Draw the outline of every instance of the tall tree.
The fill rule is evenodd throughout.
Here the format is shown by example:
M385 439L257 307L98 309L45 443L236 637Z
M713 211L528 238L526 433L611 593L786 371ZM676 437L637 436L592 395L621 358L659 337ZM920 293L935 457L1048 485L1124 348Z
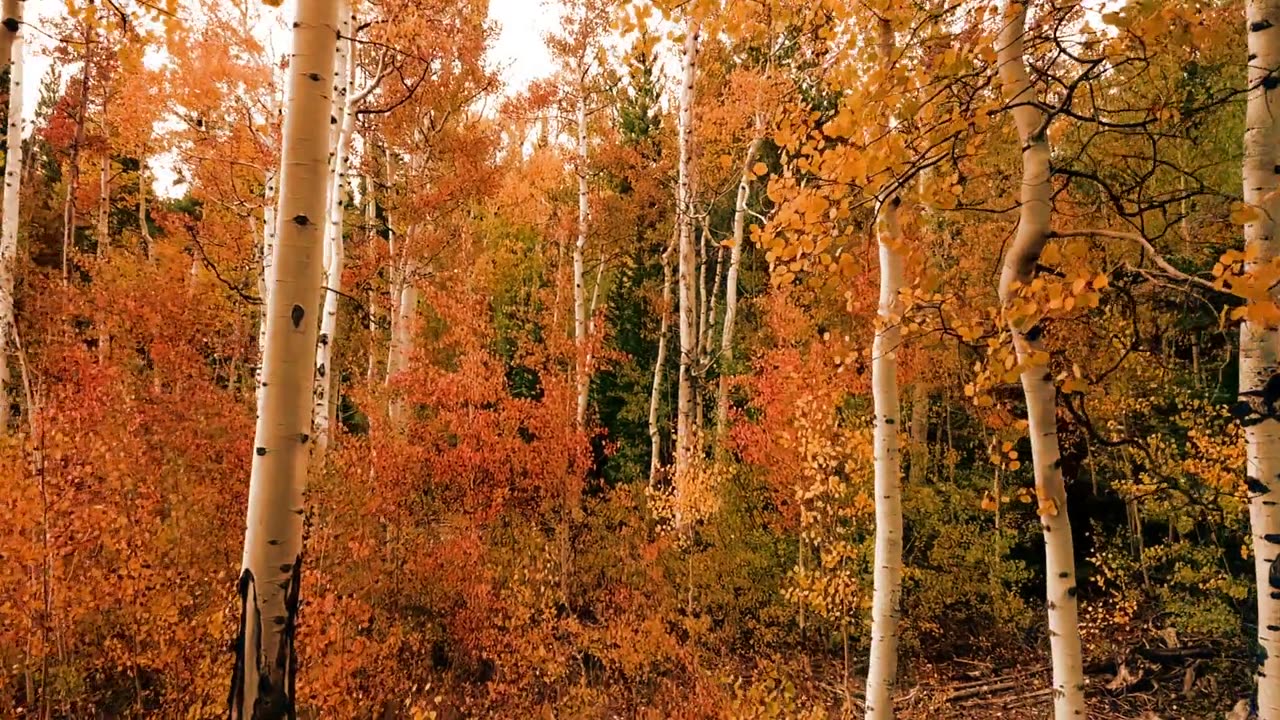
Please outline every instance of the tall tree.
M1026 402L1036 491L1046 552L1048 627L1052 656L1055 717L1059 720L1082 718L1087 716L1072 532L1068 519L1057 427L1056 389L1043 343L1043 326L1014 311L1022 289L1030 285L1051 230L1052 198L1048 117L1041 109L1027 70L1024 38L1028 5L1022 0L1005 0L995 48L1003 93L1015 121L1022 150L1022 179L1016 236L1004 256L998 290L1014 345Z
M9 361L10 346L16 329L15 300L14 296L17 259L23 153L24 38L20 30L25 2L12 3L5 2L7 35L9 18L15 18L12 41L9 45L9 94L6 135L7 147L5 158L2 226L0 226L0 434L8 433L11 405L8 390L10 378ZM11 9L15 14L9 15Z
M681 489L690 482L697 451L693 385L693 363L698 351L696 331L697 259L695 240L692 182L694 123L694 100L699 46L700 20L692 13L687 21L682 53L682 82L680 88L678 126L678 153L676 207L678 228L677 265L679 348L679 367L677 381L677 426L675 456L675 486L677 497L677 507L681 507ZM681 525L681 516L677 511L677 525Z
M1280 376L1280 331L1272 323L1252 319L1247 313L1239 331L1239 397L1252 411L1242 422L1246 439L1247 475L1251 492L1249 505L1256 573L1258 664L1256 676L1258 719L1280 720L1280 510L1274 497L1280 492L1280 417L1274 404L1274 386ZM1280 117L1277 113L1280 96L1280 3L1275 0L1251 0L1245 4L1248 57L1247 90L1243 167L1243 199L1249 209L1244 231L1246 269L1252 272L1264 272L1280 258L1280 238L1275 237L1280 224ZM1276 299L1274 288L1267 294Z
M232 719L274 720L295 717L295 675L297 667L294 645L301 576L304 501L311 433L311 396L318 323L312 314L319 300L326 191L332 80L338 30L338 0L299 0L292 28L292 47L285 95L277 248L267 311L267 335L263 361L263 397L255 431L242 568L238 585L241 605L240 629L229 704Z
M903 531L899 431L900 411L897 356L900 349L902 305L900 295L905 285L903 236L900 217L901 199L892 184L890 190L878 198L876 237L878 242L880 274L879 301L871 361L874 414L874 472L876 523L870 659L867 682L867 720L890 720L894 717L893 694L897 673L898 628L902 575L902 535ZM881 17L878 23L878 51L885 78L894 71L894 31L889 18Z

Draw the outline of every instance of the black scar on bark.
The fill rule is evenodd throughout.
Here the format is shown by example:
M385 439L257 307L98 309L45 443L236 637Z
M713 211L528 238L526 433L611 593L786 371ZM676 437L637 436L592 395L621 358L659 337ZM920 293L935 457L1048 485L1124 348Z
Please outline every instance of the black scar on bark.
M1266 629L1270 632L1280 632L1280 626L1274 625L1268 625Z
M305 311L302 306L295 304L291 310L291 321L295 329L299 328L305 316Z
M1250 23L1249 30L1252 32L1258 32L1269 29L1274 26L1269 20L1263 19L1265 20L1255 21Z
M1246 478L1246 484L1248 492L1259 495L1267 494L1269 492L1269 488L1256 477L1248 476Z
M264 447L257 447L255 451L258 456L265 456L267 453L267 449Z
M308 79L315 81L320 81L324 78L318 73L312 72L307 74Z
M232 641L231 650L235 654L233 674L228 699L228 706L231 718L236 719L245 717L244 710L241 703L244 693L245 668L244 661L246 653L245 642L245 626L247 621L249 596L250 589L254 587L253 576L250 570L244 568L237 584L237 592L241 600L241 615L237 637Z
M1269 585L1274 589L1280 589L1280 557L1276 557L1270 564L1268 576Z
M1280 534L1270 533L1268 534L1264 534L1263 537L1264 541L1275 544L1280 544Z
M1059 573L1059 578L1063 578L1064 579L1069 577L1070 573L1069 573L1065 571Z
M320 378L324 378L326 372L324 362L318 365L316 370L317 374Z
M1024 333L1027 340L1033 342L1039 340L1043 333L1043 327L1040 323L1036 323Z
M1077 588L1074 586L1067 588L1067 595L1072 598L1076 597L1077 593Z
M293 217L293 222L298 225L304 227L311 223L309 219L306 215L300 214Z
M309 440L309 434L305 433L300 433L299 439L301 444L306 444Z
M6 30L13 33L17 33L19 31L20 27L19 21L14 17L6 17L3 22L3 25Z
M1272 74L1268 74L1262 81L1262 85L1264 89L1269 90L1275 89L1276 87L1280 87L1280 78L1278 78Z

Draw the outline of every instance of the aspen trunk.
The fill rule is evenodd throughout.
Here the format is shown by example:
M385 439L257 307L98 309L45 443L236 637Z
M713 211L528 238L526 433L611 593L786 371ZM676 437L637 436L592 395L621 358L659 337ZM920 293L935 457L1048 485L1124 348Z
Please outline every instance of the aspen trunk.
M758 118L755 127L757 136L748 147L737 192L733 222L733 236L726 278L724 319L721 340L720 372L716 408L716 435L722 439L726 428L728 408L728 371L733 359L733 341L736 321L738 300L738 282L743 244L745 240L746 217L750 195L753 165L763 143L762 123Z
M586 172L587 152L587 121L585 88L580 87L577 109L577 149L578 214L577 237L573 251L574 315L574 335L576 355L576 408L575 419L579 429L584 429L589 396L590 372L588 365L588 327L585 279L585 250L587 241L589 208L588 181Z
M63 211L63 230L61 268L64 283L70 282L69 257L74 239L76 220L76 210L75 197L79 183L79 167L80 151L84 138L84 128L88 97L88 73L89 61L85 58L81 74L81 86L76 118L76 129L68 162L68 178Z
M656 485L661 465L661 439L659 421L659 410L667 357L668 337L670 330L673 295L672 288L673 280L672 257L675 251L679 232L678 227L662 256L663 282L661 294L660 325L648 417L648 427L651 446L649 477L650 488Z
M6 26L11 17L18 23L10 39L10 68L7 134L8 144L4 170L3 219L0 228L0 435L9 433L11 402L9 392L9 356L16 332L15 304L14 300L18 237L20 221L21 171L23 160L22 130L24 74L24 37L16 28L20 28L24 3L18 3L12 9L9 2L4 2Z
M12 48L18 37L23 19L23 10L25 6L25 0L4 0L0 8L0 68L10 63L12 58L17 57Z
M264 353L267 337L267 312L271 290L274 282L274 265L277 225L277 188L278 176L274 167L266 173L264 192L261 270L259 277L259 293L261 300L258 329L258 361L255 367L255 389L258 411L261 412L262 402L262 370Z
M896 194L881 198L877 231L880 272L880 293L871 364L874 413L874 477L876 522L873 580L871 643L866 690L866 717L870 720L890 720L894 717L893 694L897 676L902 565L902 521L899 431L900 409L897 372L897 355L901 339L900 322L903 309L899 298L904 282L903 240L899 215L901 200ZM894 45L892 28L888 20L881 20L879 31L880 58L887 68L891 65Z
M918 381L914 384L911 405L911 447L909 483L914 486L920 485L926 478L929 460L928 441L929 413L929 388L927 384Z
M1055 718L1059 720L1078 719L1087 716L1071 527L1068 521L1064 480L1061 469L1056 422L1056 391L1040 336L1041 329L1014 318L1010 326L1026 401L1035 481L1046 552L1048 627L1052 657ZM1021 140L1023 172L1017 233L1005 256L999 286L1000 301L1007 307L1016 298L1019 286L1029 284L1051 228L1050 152L1045 116L1035 103L1036 93L1030 82L1024 59L1024 37L1027 9L1024 2L1005 0L1004 23L996 43L1000 80Z
M148 261L154 260L154 253L153 240L149 230L147 205L146 168L146 162L145 157L141 162L138 174L138 215L139 231L145 255Z
M693 132L693 108L699 29L698 21L691 21L687 30L683 51L683 81L679 104L679 137L677 197L677 220L679 224L678 279L679 327L680 350L678 383L675 488L677 498L676 526L683 527L682 488L688 480L694 458L694 415L691 365L697 351L696 338L697 265L692 212L692 196L690 179Z
M333 377L333 349L337 334L337 323L345 256L343 231L345 214L344 190L349 141L354 130L355 117L352 94L355 66L354 40L344 39L338 45L346 50L338 53L335 69L337 94L334 105L339 129L333 151L332 173L329 182L329 207L324 240L328 259L324 275L323 304L320 330L315 355L315 370L313 420L316 444L313 450L313 462L322 465L332 436L331 416ZM341 7L345 14L342 23L343 38L349 38L355 24L347 3L343 2Z
M110 170L109 153L103 159L100 171L100 185L98 211L95 233L96 239L96 253L97 259L100 264L107 260L109 248ZM101 317L98 322L97 354L99 363L104 365L109 355L110 336Z
M1280 720L1280 507L1275 504L1280 487L1280 418L1269 394L1280 371L1280 330L1249 321L1247 316L1240 329L1239 394L1242 406L1249 406L1250 414L1241 421L1245 432L1251 527L1255 562L1258 617L1257 717L1261 720ZM1249 271L1264 270L1280 253L1276 220L1280 215L1280 175L1280 122L1275 114L1280 95L1277 89L1280 66L1280 3L1275 0L1249 0L1245 5L1249 60L1243 169L1243 201L1256 210L1256 218L1244 226L1245 248Z
M232 719L274 720L294 717L296 661L294 643L301 574L304 501L311 427L311 395L317 323L312 315L319 299L326 194L325 189L331 85L338 21L338 3L334 0L299 0L293 25L293 43L285 101L276 261L267 308L267 340L264 353L262 400L256 427L248 501L243 566L238 589L243 609L228 710Z

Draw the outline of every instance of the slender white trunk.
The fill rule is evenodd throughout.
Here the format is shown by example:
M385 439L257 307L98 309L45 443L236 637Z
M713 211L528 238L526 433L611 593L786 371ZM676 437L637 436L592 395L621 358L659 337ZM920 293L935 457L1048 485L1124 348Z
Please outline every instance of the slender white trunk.
M683 48L683 77L679 105L677 208L677 220L679 224L678 264L679 330L680 349L678 384L675 489L677 496L676 526L683 527L683 517L680 509L683 485L687 482L694 459L694 416L691 366L697 350L696 340L697 260L694 237L690 175L693 134L693 106L700 24L695 20L689 22Z
M1087 716L1072 536L1068 517L1056 422L1056 389L1045 358L1040 329L1016 320L1009 323L1018 361L1022 367L1021 380L1026 401L1033 467L1046 552L1048 628L1052 659L1055 716L1057 720L1075 720ZM1007 307L1016 297L1018 286L1029 284L1051 228L1050 154L1045 116L1034 103L1037 98L1028 76L1024 58L1024 36L1027 11L1025 1L1005 0L1003 26L996 42L1000 78L1006 100L1010 104L1022 147L1023 172L1017 233L1005 256L999 286L1001 302Z
M141 161L140 168L138 172L138 219L140 236L143 244L146 258L150 261L154 259L153 240L149 230L147 204L147 184L146 161L145 156Z
M267 311L271 289L274 282L274 265L277 225L277 189L278 175L273 167L267 171L264 190L263 225L261 252L261 271L259 275L259 293L261 300L258 329L258 361L255 368L255 385L258 412L261 412L263 390L262 381L262 365L267 336Z
M337 61L345 65L334 72L339 81L333 110L339 118L337 135L332 153L332 173L329 179L329 207L324 240L328 261L324 275L325 288L320 330L315 355L315 370L313 419L316 445L313 451L313 462L322 464L331 439L331 392L333 385L333 349L337 336L337 323L345 256L344 237L345 199L344 195L349 143L354 130L355 114L352 91L355 71L354 41L349 39L355 22L349 11L349 4L342 2L341 7L345 15L342 22L343 39L338 46L346 50L337 54Z
M378 378L377 348L378 344L378 295L372 283L368 292L368 325L369 341L367 379L370 384L375 383ZM364 224L366 239L370 247L379 239L375 228L376 218L376 203L373 193L373 179L367 175L364 180Z
M1240 329L1239 396L1251 411L1242 421L1245 431L1251 526L1255 562L1258 617L1257 717L1261 720L1280 720L1280 507L1275 496L1280 490L1280 417L1270 393L1280 370L1280 333L1274 328L1245 320ZM1280 3L1276 0L1249 0L1245 5L1249 60L1243 169L1243 200L1255 209L1256 219L1244 226L1245 246L1250 271L1262 271L1280 255L1280 240L1276 236L1280 205L1280 122L1276 110L1280 97Z
M325 186L334 53L337 38L338 4L335 0L299 0L293 25L293 44L286 93L282 149L278 242L267 308L267 338L263 362L263 394L255 432L248 500L243 566L238 586L242 605L237 659L229 702L231 719L272 720L294 716L296 660L293 647L301 576L304 502L311 428L311 396L317 326L313 313L319 298L326 195Z
M12 57L16 57L12 49L13 44L17 40L23 19L23 10L25 6L25 0L4 0L0 8L0 67L9 64Z
M110 161L109 151L104 155L100 172L100 184L98 214L95 233L96 237L96 252L97 258L100 263L108 260L110 238L109 233L110 185ZM101 318L98 322L97 354L99 363L104 364L108 358L109 352L110 335Z
M648 426L651 448L649 483L651 487L656 484L661 464L661 439L659 421L659 410L667 357L668 337L671 323L673 272L672 263L679 232L676 228L671 241L662 255L663 282L661 294L660 325L648 417Z
M0 434L8 434L11 402L8 389L10 380L9 355L16 328L14 295L17 258L18 233L20 222L21 171L23 160L22 133L24 57L24 37L14 28L10 44L11 59L7 131L8 145L4 169L3 220L0 229ZM15 8L10 8L10 2L4 2L5 26L12 17L20 25L25 3L18 3Z
M899 298L904 282L903 240L900 221L900 198L895 194L881 198L877 231L880 272L880 293L871 364L874 417L875 550L874 555L871 642L866 691L866 717L870 720L890 720L894 717L893 692L897 678L902 561L902 520L899 428L900 412L897 371L897 356L901 340L900 322L903 309ZM892 28L888 20L880 20L880 60L890 69L894 45Z
M588 359L588 325L585 280L585 250L587 241L589 204L587 169L587 117L585 87L580 87L577 109L577 149L578 215L577 236L573 251L574 315L574 335L576 355L576 408L575 419L579 429L585 428L591 372Z
M729 263L726 276L724 321L721 338L720 372L716 408L716 432L718 437L723 438L727 423L729 370L733 359L733 341L737 315L739 274L743 245L745 240L746 218L751 187L752 167L763 143L763 121L757 117L755 128L756 136L748 146L736 198Z

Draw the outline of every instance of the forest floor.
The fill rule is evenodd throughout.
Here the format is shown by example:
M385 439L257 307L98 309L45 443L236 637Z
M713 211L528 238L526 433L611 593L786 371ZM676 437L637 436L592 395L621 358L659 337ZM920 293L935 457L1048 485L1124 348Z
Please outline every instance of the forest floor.
M1100 720L1215 720L1226 717L1241 694L1235 692L1234 683L1220 683L1208 659L1191 656L1171 659L1164 656L1154 661L1136 654L1121 661L1097 666L1088 675L1091 717ZM1051 674L1048 665L1033 661L1000 669L983 663L961 662L915 669L915 686L899 695L896 703L900 720L970 720L996 718L1007 720L1043 720L1052 716Z

